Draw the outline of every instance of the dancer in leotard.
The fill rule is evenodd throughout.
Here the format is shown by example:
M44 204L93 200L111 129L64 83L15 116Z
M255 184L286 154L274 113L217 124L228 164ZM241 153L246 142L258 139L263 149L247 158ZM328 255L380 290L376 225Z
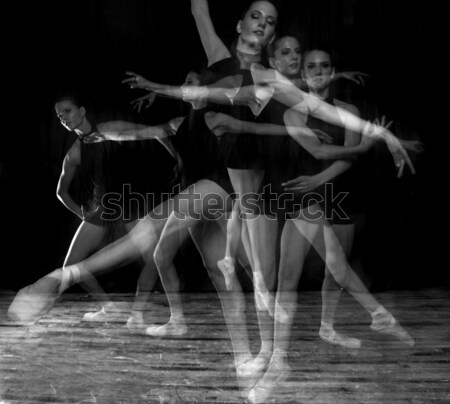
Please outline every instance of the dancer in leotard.
M296 291L301 272L303 262L310 244L316 246L314 242L318 229L323 226L326 252L321 254L330 273L323 283L325 292L329 291L332 274L334 287L335 283L349 291L371 315L373 319L371 328L377 331L393 335L412 347L414 341L395 319L369 292L349 266L345 259L345 252L340 242L347 248L349 234L339 226L338 237L333 230L340 224L345 223L345 217L334 219L332 228L323 219L327 213L326 209L309 203L321 200L325 192L317 187L312 190L294 194L283 207L282 213L289 215L284 226L281 241L280 263L275 321L274 351L268 369L249 394L250 402L264 402L277 384L288 377L290 370L287 360L291 326L296 307ZM298 149L294 153L295 143L285 148L282 162L274 171L279 183L284 183L280 192L292 191L301 192L305 189L304 183L284 180L289 176L297 177L300 172L304 175L317 174L318 165L308 161L304 153ZM304 66L312 70L303 75L310 87L312 92L324 96L328 95L327 91L320 91L328 88L333 72L329 55L323 52L312 52L306 54L303 60ZM336 295L323 294L324 308L320 336L330 342L357 348L361 341L336 334L332 326L334 311L330 306L336 305ZM348 136L355 136L326 126L321 121L320 128L325 132L332 135L336 143L346 144L350 146L358 141ZM337 161L321 173L326 179L346 170L350 166L348 161ZM273 67L277 66L276 61L280 56L279 51L275 50ZM317 122L313 123L310 116L307 123L312 127L317 127ZM333 100L340 107L350 108L348 106ZM350 215L349 210L344 208L343 216ZM289 71L281 70L283 74L288 75ZM312 71L318 72L315 76Z
M273 48L275 42L280 45L280 57L277 61L277 63L284 65L283 69L291 80L301 88L307 88L306 83L299 77L300 55L300 47L296 39L291 36L287 35L280 39L276 39L269 47L269 49ZM234 253L237 243L240 238L241 230L239 218L239 207L236 203L233 209L232 218L228 221L227 232L227 239L226 254L224 258L217 263L219 267L227 280L231 279L231 275L234 271L235 260ZM358 84L364 84L364 78L366 74L359 72L343 72L334 76L334 81L338 78L343 78L354 81ZM321 131L316 131L316 135L324 142L329 142L328 136ZM261 146L261 139L254 142L253 150ZM268 153L264 155L263 160L269 158L272 162L275 161ZM270 150L270 143L265 146L265 150ZM291 41L295 42L296 47L292 47ZM264 161L264 164L273 164L269 161ZM281 41L286 43L281 45Z
M326 239L328 248L327 262L342 286L346 286L352 293L374 317L374 329L395 335L409 344L413 343L409 336L383 307L370 296L363 295L368 292L354 274L342 275L349 271L337 239L334 234L326 231ZM274 193L282 196L284 192L281 182L297 176L299 172L306 174L316 174L319 166L313 163L314 171L307 162L307 154L298 148L298 144L289 138L282 138L278 137L268 138L270 146L269 160L274 162L271 168L275 167L272 183L275 187ZM310 230L316 232L318 227L313 220L321 217L316 218L301 211L302 215L294 214L301 207L309 207L310 202L315 206L314 201L320 194L310 195L292 195L284 200L285 205L283 211L295 218L299 217L303 220L297 220L303 232ZM270 370L252 392L251 400L261 396L261 390L270 389L274 382L270 378L282 374L286 374L287 365L273 372L275 365L271 364ZM290 257L289 251L298 251L289 242L292 228L298 234L298 230L290 224L295 221L291 219L283 232L283 244L281 257L282 261L281 266L287 265ZM248 130L253 127L254 133L262 134L281 133L272 130L274 125L257 125L253 123L237 123L232 119L236 133L240 131L239 127L244 127ZM283 122L283 113L287 108L279 104L276 109L271 108L272 100L266 108L266 112L272 111L272 122L279 125ZM216 114L210 118L210 125L221 132L227 130L227 126L223 121L223 114ZM317 152L317 147L312 149L308 138L307 142L301 142L305 148L321 159L328 153ZM289 314L279 305L277 319L289 323ZM345 148L354 152L365 149L359 145ZM332 151L336 146L321 145L321 149ZM276 204L275 208L281 204L280 198L275 198ZM273 358L278 358L281 350L277 349ZM290 286L296 287L296 283L292 281ZM313 242L313 237L308 237L309 242ZM346 157L344 152L340 157ZM309 225L306 220L312 221ZM289 74L287 70L282 73ZM305 225L300 224L305 220ZM305 171L306 167L311 171ZM277 61L281 59L280 54Z
M126 222L121 218L114 220L104 220L102 215L104 211L102 197L108 192L112 192L112 184L117 182L112 176L111 169L118 151L114 144L94 141L98 130L96 125L91 123L87 116L86 108L76 95L66 94L59 97L55 103L56 113L62 124L66 129L75 133L78 138L69 150L64 158L62 171L57 185L57 196L66 207L83 220L73 238L64 262L65 266L81 261L93 253L104 239L108 232L124 227ZM86 313L82 319L89 321L106 321L117 310L94 277L87 277L81 286L102 304L102 308L99 312ZM139 285L143 285L148 274L155 271L151 269L152 261L146 263L141 273ZM73 195L73 184L77 178L80 182L81 197L77 198Z
M237 29L242 33L238 38L238 50L237 57L233 57L214 32L210 25L209 13L207 7L207 2L197 0L192 2L193 13L208 57L209 66L208 71L209 81L203 81L206 85L213 83L209 88L219 85L217 81L222 85L236 90L244 82L244 77L251 78L248 68L242 70L242 66L249 66L251 61L260 60L260 42L271 36L266 34L274 30L269 28L273 22L275 10L269 1L253 2ZM179 286L171 280L175 270L173 263L173 259L183 239L183 233L187 227L192 227L199 223L199 219L207 215L212 192L208 188L211 184L201 181L188 188L188 192L195 193L198 197L198 206L190 201L184 206L180 206L168 220L155 253L155 257L165 289L167 293L171 307L171 318L167 324L147 329L147 333L160 336L184 333L186 329L180 296L177 292ZM124 80L134 88L145 88L174 96L182 95L185 100L189 97L180 89L154 84L140 76L129 72L131 78ZM221 161L223 157L227 158L231 155L223 152L216 155L212 153L207 156L202 156L202 168L208 167L210 160L212 165L221 164L216 171L220 173L219 180L229 182L225 166ZM216 143L218 138L212 134L206 126L204 116L213 107L209 106L205 111L199 112L200 122L190 127L197 128L191 136L212 137ZM243 366L244 361L236 361L240 373L246 372L250 361L247 356L247 364ZM203 172L204 178L215 181L213 168ZM229 289L234 290L238 282L236 277L227 283ZM249 261L253 262L250 243L246 243ZM264 252L274 261L274 256L268 247ZM240 155L236 158L244 165L248 161ZM219 196L229 203L231 199L225 193ZM201 214L196 217L188 214L193 211ZM224 205L222 200L216 204L219 208ZM220 148L229 151L222 143L221 138ZM272 337L263 339L263 341L272 341ZM270 259L262 259L266 264ZM208 198L206 206L204 196ZM265 232L259 234L264 237ZM201 90L198 95L203 95ZM227 211L229 205L225 205Z
M55 104L56 114L65 128L76 133L78 138L66 154L57 190L58 198L73 212L83 220L73 239L64 263L64 268L85 259L97 249L108 231L120 228L118 232L129 231L136 223L137 212L128 211L121 214L119 218L112 219L104 205L103 196L108 192L123 190L114 183L111 172L114 168L112 159L119 146L112 142L108 142L104 140L123 141L149 139L158 139L174 158L177 158L171 145L164 142L166 136L174 132L180 121L174 120L167 124L152 127L121 121L111 121L94 125L88 120L85 108L73 93L59 96ZM82 286L98 300L102 303L102 308L99 312L86 313L84 319L88 321L107 321L116 310L113 304L90 272L85 271ZM157 279L157 273L152 254L148 256L143 255L145 264L139 276L135 308L143 306ZM78 188L82 191L78 198L72 196L71 184L79 177L81 184ZM33 320L32 311L28 317L26 313L14 313L13 306L10 314L18 320ZM135 309L130 321L142 316L142 312ZM31 309L41 310L39 305ZM115 190L111 188L112 184L116 186Z
M56 298L69 287L92 275L96 276L143 255L152 255L167 218L174 208L193 201L189 194L193 187L162 203L137 223L130 233L82 262L55 270L32 285L19 291L7 312L11 318L31 321L35 321L52 307ZM219 218L212 222L200 223L190 232L213 282L217 289L221 298L225 319L230 326L229 331L237 366L250 360L251 356L247 335L245 320L245 302L239 282L235 280L231 291L223 298L222 294L226 289L222 276L216 265L217 261L223 254L225 244L224 221L221 227ZM200 125L203 119L195 121L195 117L203 112L193 111L192 119L185 120L177 129L176 136L181 138L173 143L185 144L188 150L180 150L180 154L185 157L183 164L183 182L187 184L206 174L209 179L197 181L195 190L210 195L214 195L218 203L214 205L219 212L223 212L231 201L227 202L231 186L226 184L226 172L224 166L218 163L214 151L214 142L218 141L215 135L202 129L203 139L188 139L191 133L189 129L191 124ZM102 128L97 136L101 139L121 139L126 135L137 139L147 136L159 138L172 135L174 130L165 130L165 126L154 130L150 128L123 129L123 123L119 122ZM210 178L212 176L224 184L228 192ZM213 68L205 73L207 79L216 74ZM210 159L206 163L207 171L202 171L203 157ZM168 330L169 334L180 333L180 328ZM251 386L244 380L247 392ZM219 170L223 170L223 174L219 176ZM245 263L245 255L241 261ZM208 169L218 167L212 171ZM210 147L205 144L210 142Z

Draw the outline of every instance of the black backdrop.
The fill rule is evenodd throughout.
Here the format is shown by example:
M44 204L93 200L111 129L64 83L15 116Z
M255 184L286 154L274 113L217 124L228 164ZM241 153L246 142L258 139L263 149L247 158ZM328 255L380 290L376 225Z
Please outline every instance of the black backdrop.
M13 24L5 34L4 88L13 90L7 100L12 110L3 108L4 121L14 124L5 131L0 151L1 208L3 213L1 288L18 288L60 265L78 223L56 198L55 191L63 157L74 140L57 122L53 108L54 91L73 86L90 95L90 110L97 120L123 119L152 124L164 122L187 111L180 103L172 100L158 100L149 112L138 114L130 108L129 101L139 95L120 84L126 70L132 70L157 81L177 84L182 82L187 70L204 65L204 56L187 0L78 0L53 3L36 2L28 4L19 1L6 16ZM437 113L448 69L449 36L443 10L431 2L397 2L385 0L310 0L292 1L284 0L280 10L280 33L293 33L300 37L304 48L318 41L327 43L335 51L338 70L359 70L371 74L364 88L342 83L337 90L342 97L359 105L366 119L382 113L395 120L394 130L400 137L422 140L426 145L426 153L414 159L418 173L396 181L393 165L383 146L377 147L367 158L365 189L368 216L361 244L364 271L373 288L436 286L448 281L447 270L439 263L446 250L439 233L447 202L438 184L443 184L438 156L446 126ZM210 8L217 32L226 42L231 43L244 2L211 0ZM181 264L189 275L188 290L211 287L192 246L188 244ZM121 271L111 284L134 288L135 273ZM168 162L162 155L142 171L143 178L155 178L155 167Z

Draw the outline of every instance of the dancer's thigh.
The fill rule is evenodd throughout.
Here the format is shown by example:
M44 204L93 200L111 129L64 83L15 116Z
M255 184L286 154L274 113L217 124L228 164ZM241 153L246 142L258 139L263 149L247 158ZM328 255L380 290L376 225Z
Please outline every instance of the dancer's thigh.
M223 215L232 209L232 199L230 196L224 189L214 182L209 180L201 180L182 191L173 199L173 209L176 213L196 219L204 218L214 220Z
M64 262L64 266L70 265L81 261L91 255L100 244L105 234L105 228L85 221L83 221L78 228L73 238Z
M350 255L353 243L355 230L355 224L350 224L348 225L333 225L332 228L347 257Z

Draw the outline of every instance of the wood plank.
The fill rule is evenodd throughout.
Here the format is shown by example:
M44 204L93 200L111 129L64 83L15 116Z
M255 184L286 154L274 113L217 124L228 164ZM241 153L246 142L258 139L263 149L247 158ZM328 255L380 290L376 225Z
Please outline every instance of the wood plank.
M2 292L0 298L0 403L185 403L243 403L236 376L231 345L218 297L215 293L182 295L189 333L181 338L156 339L128 330L125 325L133 299L132 295L112 295L121 308L113 322L94 324L81 321L83 314L98 307L89 297L81 294L65 294L40 321L30 327L19 327L8 323L5 312L14 295L10 292ZM287 381L279 385L267 402L280 404L287 403L370 403L402 404L411 403L450 403L450 307L448 289L425 289L423 290L386 292L375 295L399 320L416 340L415 348L407 348L394 338L370 331L370 318L351 297L343 294L336 316L336 329L363 340L360 350L349 350L327 344L319 339L321 301L320 292L301 292L292 332L289 359L293 372ZM153 294L145 315L146 320L161 323L167 321L169 313L166 297L161 294ZM257 352L260 343L259 332L252 295L246 294L248 330L253 352Z

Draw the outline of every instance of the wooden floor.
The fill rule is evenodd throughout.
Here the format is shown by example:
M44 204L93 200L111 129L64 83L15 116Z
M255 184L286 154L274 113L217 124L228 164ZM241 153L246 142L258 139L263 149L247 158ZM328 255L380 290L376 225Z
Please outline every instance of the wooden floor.
M113 295L123 310L114 321L104 324L85 323L81 321L83 313L98 307L91 299L81 294L65 294L44 318L31 327L20 327L9 324L4 313L13 297L13 293L3 292L0 297L0 404L53 403L243 403L237 384L230 341L217 294L182 295L190 331L184 338L156 339L128 331L125 325L132 299L131 295ZM381 293L376 296L398 319L416 340L416 346L410 349L391 337L375 333L369 329L370 317L348 295L342 298L336 318L336 329L364 340L361 349L352 351L327 344L318 337L321 304L319 292L302 292L299 297L299 310L295 319L289 360L293 371L291 377L280 386L268 403L330 403L343 404L450 403L450 289L424 289L424 290ZM145 316L148 321L165 322L169 317L165 295L154 294ZM259 334L251 295L246 295L248 326L255 354L259 347Z

